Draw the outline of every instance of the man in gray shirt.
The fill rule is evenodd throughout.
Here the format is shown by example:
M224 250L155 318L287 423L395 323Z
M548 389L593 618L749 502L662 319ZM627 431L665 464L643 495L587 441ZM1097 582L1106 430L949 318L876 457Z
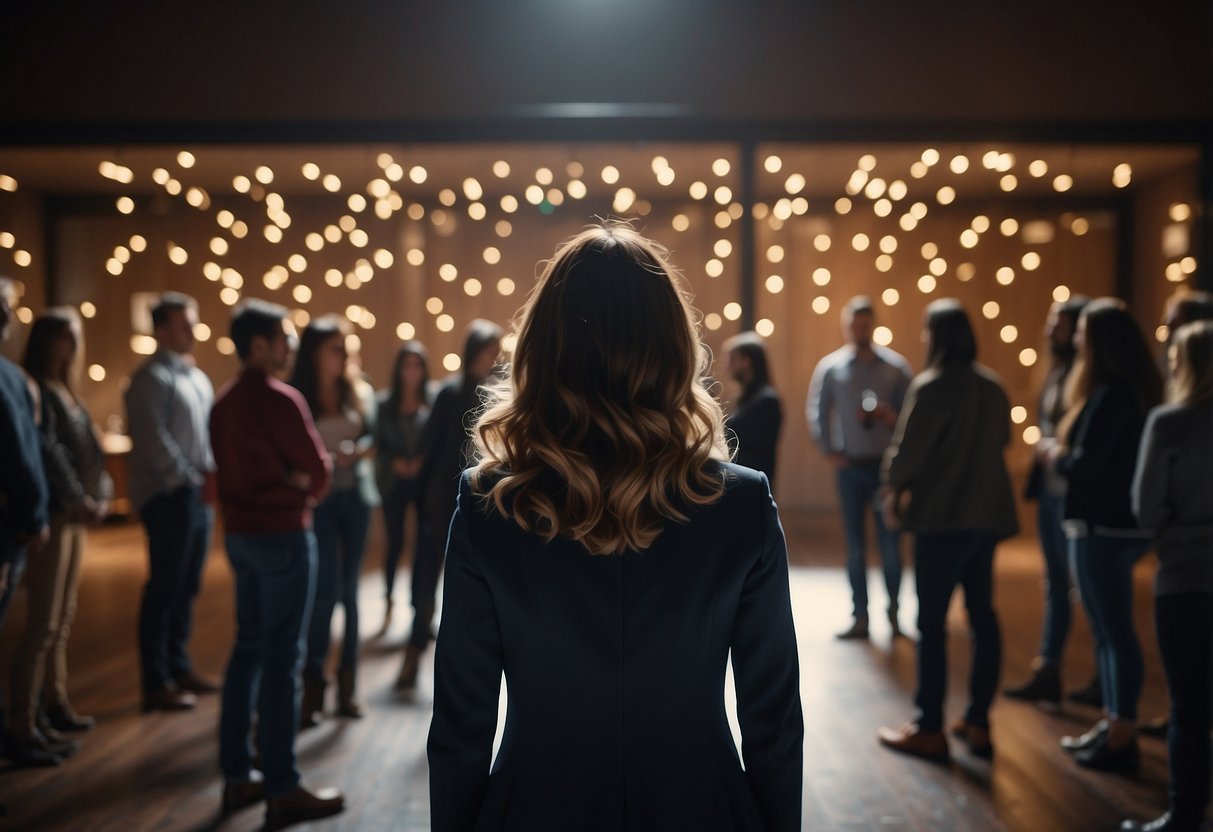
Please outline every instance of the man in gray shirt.
M215 692L219 686L195 673L187 651L194 604L210 542L214 511L204 498L204 487L214 467L207 425L214 396L212 384L191 358L198 310L192 297L167 292L150 311L158 350L133 373L125 400L132 447L128 463L128 493L147 529L150 569L140 612L140 643L144 711L187 711L195 706L195 694Z
M895 637L901 633L898 623L898 601L902 569L898 533L885 527L876 499L882 455L889 444L912 372L902 355L873 343L875 313L871 300L861 295L850 300L842 312L843 331L848 343L820 360L813 374L806 407L807 420L815 442L835 468L847 549L847 570L853 593L854 622L837 636L843 640L869 637L867 580L865 560L867 513L874 515L878 547L881 554L889 599L888 616Z

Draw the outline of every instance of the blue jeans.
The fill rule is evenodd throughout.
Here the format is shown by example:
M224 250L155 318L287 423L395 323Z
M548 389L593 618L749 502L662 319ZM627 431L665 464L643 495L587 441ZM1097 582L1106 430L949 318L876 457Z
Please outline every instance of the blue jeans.
M970 673L970 703L965 715L965 722L982 727L988 726L988 712L997 688L1001 665L1001 636L997 617L992 604L992 570L996 539L994 535L982 532L917 533L914 547L915 579L919 601L918 688L915 700L920 712L918 721L924 730L942 731L944 701L947 684L946 615L956 585L962 586L971 630L972 658Z
M1105 708L1109 715L1129 720L1137 719L1137 707L1144 680L1144 665L1141 649L1134 629L1132 571L1135 564L1149 548L1149 540L1112 537L1092 533L1084 537L1069 538L1068 543L1070 557L1082 600L1092 628Z
M869 510L874 514L877 543L881 556L889 604L889 614L895 614L897 610L902 571L898 532L886 529L876 499L879 488L879 463L853 463L837 472L837 483L843 517L847 554L847 571L852 589L854 617L866 618L868 614L868 599L866 565L866 521Z
M317 590L308 632L306 661L304 671L309 678L323 678L331 641L332 616L338 601L344 606L345 618L340 663L341 669L356 669L359 640L358 588L370 519L370 508L356 487L333 492L314 509L313 520L317 545Z
M139 509L148 537L149 559L149 577L144 589L139 622L140 652L144 695L154 693L193 669L188 653L194 601L198 593L209 547L214 510L203 502L201 488L187 484L172 492L153 497Z
M1061 662L1072 619L1071 603L1069 594L1071 579L1066 540L1062 526L1065 497L1042 494L1038 502L1037 520L1039 540L1045 563L1046 580L1045 597L1045 615L1039 654L1047 664L1058 666Z
M280 795L292 791L299 783L294 746L300 719L300 675L304 632L315 589L316 558L315 537L309 529L275 534L226 534L225 543L235 578L237 634L224 683L220 724L220 766L226 781L241 782L249 781L252 753L250 742L252 711L258 711L258 741L268 795Z

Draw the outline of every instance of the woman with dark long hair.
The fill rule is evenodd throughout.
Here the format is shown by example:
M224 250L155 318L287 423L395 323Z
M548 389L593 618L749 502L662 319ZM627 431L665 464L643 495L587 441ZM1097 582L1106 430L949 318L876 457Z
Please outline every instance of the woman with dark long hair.
M1106 717L1083 735L1062 737L1061 743L1084 768L1124 773L1135 772L1139 765L1136 725L1138 701L1144 680L1144 664L1133 621L1132 569L1149 547L1149 533L1140 527L1131 510L1130 491L1146 413L1162 399L1162 380L1140 328L1122 301L1104 297L1088 304L1080 314L1075 337L1077 359L1066 386L1067 412L1058 428L1059 444L1050 451L1051 461L1068 482L1064 515L1070 561L1095 640Z
M741 394L726 422L726 431L731 433L735 444L733 461L740 465L764 472L774 490L778 440L782 424L782 408L779 396L772 383L764 341L756 332L744 332L726 341L724 346L729 376L741 386Z
M382 512L386 535L384 566L386 605L381 633L386 633L391 625L394 602L394 585L400 557L404 547L406 511L411 504L417 509L418 537L423 533L420 521L420 475L424 452L424 433L430 410L427 397L428 355L420 341L405 341L397 352L389 387L379 393L375 421L376 481L382 500Z
M1182 325L1172 333L1170 352L1171 380L1168 403L1151 410L1144 429L1132 489L1133 510L1142 524L1153 532L1160 566L1155 580L1155 629L1172 702L1167 738L1171 772L1168 813L1146 824L1128 820L1121 827L1128 832L1194 832L1199 829L1210 801L1211 750L1209 737L1213 719L1213 476L1213 321L1207 320Z
M450 525L442 625L436 654L434 712L428 745L434 830L610 828L781 831L800 830L803 729L785 542L765 475L728 463L721 409L702 384L707 360L688 301L662 249L624 226L587 229L558 248L521 313L509 377L491 389L489 403L473 430L480 461L458 483L457 510ZM723 682L731 652L742 741L743 769L726 720ZM490 770L503 671L508 683L508 708L500 751Z
M73 309L53 309L34 320L21 365L40 390L43 455L49 485L51 518L49 543L28 563L25 579L28 595L28 626L13 659L11 696L8 715L9 757L19 763L46 765L78 750L78 743L39 723L38 711L65 730L83 731L93 726L93 718L77 716L68 699L67 642L75 615L86 530L106 517L113 489L91 417L75 386L82 352L81 324Z
M395 687L399 690L410 690L416 686L420 659L432 638L437 586L443 565L443 548L454 509L460 474L472 459L473 452L468 434L470 421L481 407L480 389L492 374L500 353L503 333L497 323L475 318L467 327L460 369L445 381L437 393L427 424L424 459L420 476L423 533L419 537L413 565L411 593L414 618L401 669Z
M370 456L373 446L373 394L366 384L352 373L342 321L329 317L313 319L303 331L291 381L308 402L317 430L333 461L332 489L312 513L318 556L316 593L308 632L300 727L314 727L323 711L327 684L326 669L331 639L332 617L337 602L344 608L344 627L338 671L337 712L341 717L360 718L363 710L355 700L356 676L359 641L358 586L372 507L377 499Z
M915 532L914 558L919 610L917 717L900 728L880 728L879 741L891 750L931 759L947 759L950 753L943 723L943 707L947 686L946 615L955 587L962 587L972 635L970 701L963 720L950 729L978 757L993 755L988 712L998 685L1001 659L1001 635L993 603L993 560L997 542L1017 532L1016 508L1003 453L1010 440L1009 401L998 376L977 362L977 345L969 317L958 301L944 298L928 305L925 319L926 369L910 383L892 442L884 457L882 475L887 491L884 501L885 523Z

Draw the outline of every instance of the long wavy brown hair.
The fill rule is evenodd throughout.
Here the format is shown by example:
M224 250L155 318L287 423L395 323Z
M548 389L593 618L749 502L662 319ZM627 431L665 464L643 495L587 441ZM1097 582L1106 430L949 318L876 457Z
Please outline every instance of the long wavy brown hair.
M516 342L506 378L488 389L486 406L472 432L481 459L472 474L473 491L491 500L499 512L549 541L559 535L579 541L594 555L648 549L667 521L686 522L688 507L710 504L723 494L726 474L708 461L728 459L721 408L704 384L709 355L701 341L689 299L662 247L623 224L587 228L561 245L545 267L515 324Z

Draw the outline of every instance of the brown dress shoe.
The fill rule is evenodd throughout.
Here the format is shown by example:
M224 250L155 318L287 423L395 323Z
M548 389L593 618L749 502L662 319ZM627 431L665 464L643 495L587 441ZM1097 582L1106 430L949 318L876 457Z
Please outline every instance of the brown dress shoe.
M56 731L63 732L85 732L91 730L95 725L95 719L91 716L82 716L75 712L71 705L66 702L62 702L46 708L40 715L42 727L49 727Z
M221 684L191 671L177 677L176 681L178 690L196 694L206 694L215 693L221 690Z
M949 758L949 751L946 737L942 731L932 731L924 730L915 722L909 722L899 728L882 727L878 732L879 742L884 746L898 752L938 762L946 762Z
M149 713L154 711L175 712L186 711L194 709L196 705L196 698L194 694L171 687L165 687L146 695L143 702L143 713Z
M355 699L356 682L355 678L356 674L354 668L342 668L338 670L337 685L337 715L347 718L360 719L364 716L364 709Z
M344 810L344 798L337 789L327 788L312 792L300 786L288 794L268 798L265 825L268 830L279 829L292 824L336 815Z
M248 781L241 782L235 781L227 781L224 786L222 801L222 814L226 816L240 811L264 800L265 796L264 784L261 773L253 770Z
M970 753L977 757L985 759L992 759L994 750L991 740L989 728L962 721L956 723L949 729L949 733L954 737L961 740L968 746Z

